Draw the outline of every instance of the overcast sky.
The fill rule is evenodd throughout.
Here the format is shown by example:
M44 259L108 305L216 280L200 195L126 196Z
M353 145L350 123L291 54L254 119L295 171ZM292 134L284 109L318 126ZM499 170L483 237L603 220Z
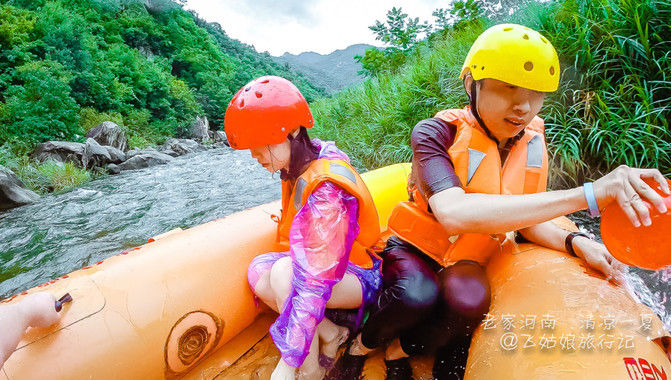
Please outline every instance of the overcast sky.
M366 43L381 46L380 41L375 41L374 34L367 28L377 20L385 20L387 11L394 6L401 7L410 16L433 22L432 11L437 8L445 8L452 0L268 0L188 0L186 8L195 10L200 17L210 22L218 22L230 37L254 46L258 52L268 51L272 55L279 56L286 52L296 54L307 51L313 51L324 54L358 43Z

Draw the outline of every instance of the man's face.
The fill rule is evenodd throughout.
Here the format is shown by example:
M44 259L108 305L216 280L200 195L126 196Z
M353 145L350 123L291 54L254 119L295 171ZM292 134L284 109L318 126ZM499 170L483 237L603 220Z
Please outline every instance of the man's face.
M516 135L539 113L544 101L545 93L520 87L494 79L483 79L478 84L477 105L479 114L489 130L500 142Z

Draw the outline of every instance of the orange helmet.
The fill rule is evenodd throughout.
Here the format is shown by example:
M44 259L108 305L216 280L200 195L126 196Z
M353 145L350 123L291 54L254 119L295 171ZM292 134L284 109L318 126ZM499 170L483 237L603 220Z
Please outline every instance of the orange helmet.
M301 127L312 128L313 124L313 118L307 102L295 85L286 79L275 76L263 76L252 81L240 89L231 100L226 111L224 121L224 129L231 147L238 149L246 149L275 144L283 142L289 134Z

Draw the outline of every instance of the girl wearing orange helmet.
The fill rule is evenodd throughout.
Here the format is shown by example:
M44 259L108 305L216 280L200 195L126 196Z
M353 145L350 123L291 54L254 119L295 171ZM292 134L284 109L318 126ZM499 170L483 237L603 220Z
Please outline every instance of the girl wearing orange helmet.
M282 215L279 221L277 239L283 251L263 254L255 258L248 269L248 280L256 296L281 314L270 329L270 333L282 356L273 374L272 379L295 378L299 367L302 377L322 377L326 368L331 366L338 347L348 336L348 329L334 324L324 317L326 309L355 309L352 328L356 329L363 319L363 309L374 297L380 285L380 260L368 251L379 239L379 223L372 199L362 179L350 164L348 157L331 142L309 139L306 130L314 125L307 102L292 83L280 77L266 76L254 80L238 91L229 104L225 117L225 129L230 145L236 149L249 149L253 157L270 172L280 171L282 182ZM320 338L322 355L318 356Z
M471 335L489 308L490 291L484 267L491 256L515 230L530 241L549 248L571 252L611 279L620 279L624 268L603 246L582 234L570 233L552 224L551 219L588 208L594 217L611 201L617 201L635 226L650 224L650 215L641 198L646 198L661 212L667 212L662 197L642 180L653 177L667 195L670 188L659 171L622 166L596 181L575 189L546 192L548 161L542 118L537 117L547 93L558 88L560 69L557 54L551 43L539 33L521 25L505 24L491 27L478 37L467 56L460 75L470 99L470 107L440 111L434 118L419 121L412 132L413 166L410 182L411 201L398 205L389 220L389 226L396 236L390 238L382 255L384 284L374 311L342 361L343 368L362 363L361 357L385 341L395 338L387 349L387 378L411 378L412 372L406 358L410 354L440 351L434 366L435 378L458 378L463 375Z

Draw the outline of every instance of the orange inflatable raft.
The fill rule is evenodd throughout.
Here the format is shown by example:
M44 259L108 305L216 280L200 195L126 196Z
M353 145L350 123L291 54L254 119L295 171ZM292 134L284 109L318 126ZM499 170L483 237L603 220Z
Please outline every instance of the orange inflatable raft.
M246 268L257 254L275 250L276 223L270 217L279 214L279 202L273 202L186 230L175 230L154 238L144 245L46 283L1 302L18 302L25 294L46 290L57 296L70 292L74 301L64 305L61 322L49 328L29 330L0 373L0 378L27 379L214 378L221 375L265 336L274 317L256 306L246 279ZM488 323L495 322L495 327L481 325L472 342L466 376L471 379L598 378L641 379L665 379L671 368L661 345L662 337L668 336L657 317L647 308L633 301L622 288L609 284L577 260L562 253L528 244L519 246L511 244L488 265L493 297ZM581 350L576 339L576 349L563 352L559 340L562 333L580 335L579 327L574 326L578 317L593 313L596 325L592 335L604 332L601 318L613 315L617 320L650 318L648 329L635 331L639 326L620 327L610 335L626 336L625 348L607 350L592 348ZM409 164L397 164L362 175L372 193L383 231L394 204L407 199L406 186ZM520 320L534 314L537 319L537 329L521 330ZM538 349L542 335L556 337L555 349ZM523 348L523 333L535 337L536 349ZM555 317L554 330L541 326L543 317ZM510 332L517 334L517 348L512 348ZM508 326L508 318L514 319L514 326Z

